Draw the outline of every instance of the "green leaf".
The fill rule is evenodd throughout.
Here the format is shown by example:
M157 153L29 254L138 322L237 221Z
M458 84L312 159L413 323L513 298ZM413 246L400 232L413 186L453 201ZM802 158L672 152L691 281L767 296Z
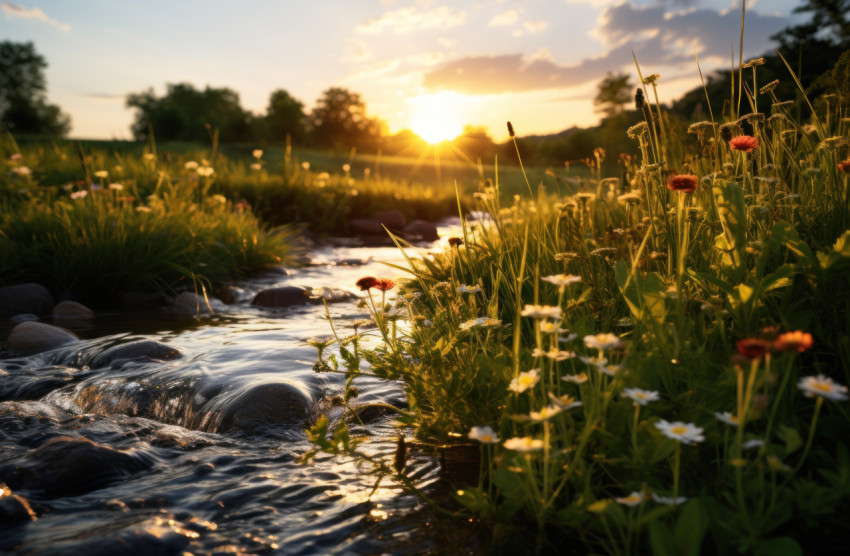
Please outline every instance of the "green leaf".
M685 504L676 525L674 534L676 543L678 550L678 554L694 556L700 554L700 547L709 525L709 518L706 511L702 507L698 499L693 499Z
M778 428L778 435L786 444L787 455L788 454L792 453L800 448L803 444L801 437L795 428L784 425L780 425Z
M455 492L453 496L458 502L471 511L481 516L485 517L490 514L490 503L485 493L479 487L469 487Z
M744 192L739 183L716 180L713 187L713 193L715 197L723 233L715 238L715 248L720 251L720 266L730 281L739 282L746 278L745 254L748 223Z
M791 537L777 537L770 539L765 539L757 541L754 546L753 554L756 556L803 556L803 551L800 545Z
M666 438L659 438L658 442L650 457L650 463L654 464L668 457L674 453L676 448L676 441Z
M667 283L655 272L649 273L645 276L641 276L638 272L630 273L625 261L620 260L615 267L615 276L619 289L636 320L642 320L649 317L659 323L663 323L666 317L666 293Z
M649 523L649 537L651 549L654 556L678 556L675 541L673 536L669 529L659 518Z

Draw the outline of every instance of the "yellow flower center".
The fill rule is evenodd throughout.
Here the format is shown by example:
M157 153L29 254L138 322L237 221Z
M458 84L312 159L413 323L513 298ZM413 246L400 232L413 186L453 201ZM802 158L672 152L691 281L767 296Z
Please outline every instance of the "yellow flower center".
M670 430L671 433L677 435L683 435L687 433L688 432L688 428L683 426L675 426L677 427L672 427Z
M811 387L819 391L825 392L829 392L832 390L832 386L830 384L822 382L817 382L813 381L811 384Z

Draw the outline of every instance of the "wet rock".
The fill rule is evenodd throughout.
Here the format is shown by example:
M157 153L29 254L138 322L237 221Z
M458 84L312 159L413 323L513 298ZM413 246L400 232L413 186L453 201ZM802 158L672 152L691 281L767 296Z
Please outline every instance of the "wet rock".
M384 226L392 231L401 231L407 224L406 218L402 212L397 210L384 210L382 211L378 211L372 214L372 218Z
M26 499L16 494L12 493L11 489L0 483L0 530L6 527L22 523L36 520L37 516Z
M54 305L54 300L52 295L49 290L40 284L32 283L26 283L3 287L0 287L0 314L6 314L10 315L24 313L30 313L38 315L49 314Z
M40 320L38 316L30 313L23 313L21 314L15 315L10 318L11 321L17 323L27 322Z
M75 319L82 320L94 318L94 312L86 306L74 301L62 301L53 308L53 317L59 319Z
M203 296L192 292L181 292L174 300L169 309L174 312L190 315L203 314L209 314L211 311L211 301Z
M170 301L166 295L160 292L123 292L118 295L118 301L121 306L125 308L132 308L134 309L160 307L168 305Z
M439 239L436 224L422 220L415 220L403 228L404 237L410 241L435 241Z
M380 221L376 219L351 219L349 222L349 230L351 234L356 235L376 236L385 235L386 233Z
M363 259L351 258L339 260L335 262L335 266L361 266L367 263L367 261Z
M306 304L309 300L309 290L301 287L293 286L280 287L267 289L260 292L253 298L252 305L264 307L283 307Z
M140 340L111 347L94 357L89 364L91 368L99 368L107 366L119 361L164 361L178 359L182 357L182 352L178 349L156 341L150 340Z
M24 353L36 353L50 350L78 340L78 337L66 329L40 322L31 321L21 323L15 326L10 333L5 343L9 349Z
M245 293L243 289L231 285L219 288L215 292L215 296L224 303L230 305L237 303L242 295Z
M309 291L309 299L310 303L321 304L323 299L327 303L334 303L348 300L357 296L348 291L339 288L323 287L317 287Z
M302 424L307 417L312 401L307 394L291 384L279 383L272 383L254 386L239 396L229 404L222 416L219 432L226 432L236 429L252 429L259 426L274 425L294 426Z
M8 476L8 484L15 490L39 491L50 497L78 495L105 487L112 482L148 468L151 462L147 458L131 452L123 452L87 439L64 436L59 436L51 439L29 453L26 460L11 468L0 469L0 475Z

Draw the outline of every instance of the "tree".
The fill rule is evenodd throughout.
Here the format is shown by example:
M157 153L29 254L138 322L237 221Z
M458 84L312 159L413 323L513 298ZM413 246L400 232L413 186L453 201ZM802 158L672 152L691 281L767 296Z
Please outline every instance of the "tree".
M458 148L458 149L472 160L481 160L491 162L496 154L495 144L493 140L489 135L486 126L481 126L465 125L461 134L452 141Z
M830 46L845 49L850 48L850 20L848 16L850 12L850 0L806 0L803 4L794 9L792 13L811 13L812 17L810 21L786 28L782 31L771 37L779 41L784 49L790 50L795 48L797 44L815 41L824 41Z
M323 92L311 114L311 122L315 142L320 146L340 148L365 147L374 146L379 140L384 127L383 123L376 119L367 117L365 104L358 93L352 92L345 88L333 87Z
M293 141L299 142L304 140L306 136L305 116L303 103L292 97L287 91L280 89L271 93L265 119L265 133L267 138L272 141L284 141L288 134Z
M57 106L46 102L46 82L43 72L47 65L45 59L36 52L33 43L15 43L3 40L0 44L0 120L2 126L15 133L26 133L62 136L70 130L70 117Z
M137 109L135 121L130 128L137 139L147 139L151 127L156 137L163 140L208 141L210 129L218 129L221 138L228 141L252 140L252 115L241 107L238 93L228 88L213 88L208 86L203 90L198 90L188 83L166 85L166 94L162 97L157 97L152 89L128 95L126 99L126 106Z
M602 112L606 118L611 118L622 113L623 109L632 100L633 87L628 74L621 73L615 74L608 72L605 78L601 81L597 87L597 94L593 101L597 111Z

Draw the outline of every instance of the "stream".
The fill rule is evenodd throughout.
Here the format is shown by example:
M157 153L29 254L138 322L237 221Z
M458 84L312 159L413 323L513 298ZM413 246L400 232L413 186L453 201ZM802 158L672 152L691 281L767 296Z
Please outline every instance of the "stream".
M165 311L97 313L92 321L58 323L83 339L44 353L25 357L0 350L0 482L28 501L36 520L0 521L0 552L49 555L68 554L365 554L480 553L487 546L479 526L441 515L390 478L380 481L351 458L321 454L309 465L296 460L310 448L304 429L342 388L343 376L313 371L317 352L306 340L331 334L322 303L270 309L250 305L255 293L268 288L291 285L337 288L356 294L354 298L329 305L335 324L350 335L352 322L370 318L354 282L362 276L401 277L404 273L383 263L406 264L398 249L335 246L313 249L310 264L287 271L270 272L235 285L241 289L236 304L213 303L214 314L188 315ZM406 472L428 495L447 502L449 488L433 452L409 449ZM364 426L351 426L353 434L369 436L362 449L392 459L399 431L392 423L392 415L378 414ZM382 402L404 406L403 385L358 378L359 403ZM181 357L122 360L108 357L116 348L139 341L156 342L183 352ZM6 338L14 322L0 322L0 338Z

